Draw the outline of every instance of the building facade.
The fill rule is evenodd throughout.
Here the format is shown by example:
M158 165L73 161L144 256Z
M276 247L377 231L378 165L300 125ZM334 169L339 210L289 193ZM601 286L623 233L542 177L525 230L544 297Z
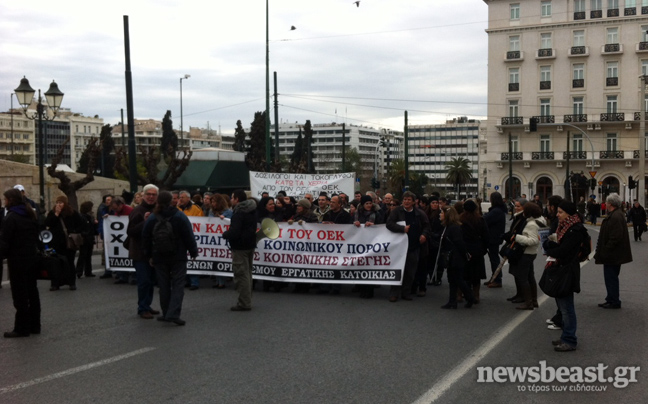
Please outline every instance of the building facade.
M641 99L641 75L648 74L648 4L631 0L484 0L489 9L488 38L488 121L486 137L483 182L484 193L500 190L505 196L514 196L539 194L543 201L552 194L567 196L574 200L594 194L599 201L611 192L618 192L626 200L637 198L637 190L628 189L629 179L645 179L645 173L638 172L640 159L646 160L639 152L646 144L646 136L640 132L640 120L646 101ZM592 178L590 172L594 175L595 185L579 180ZM645 192L641 202L645 207ZM512 188L509 181L512 170Z
M338 173L342 170L343 129L345 133L344 140L347 151L353 148L358 151L361 162L361 173L356 173L356 177L362 177L368 181L373 177L380 181L384 188L390 162L403 156L402 146L403 142L403 133L386 129L376 129L369 127L353 125L343 125L339 123L323 123L319 124L312 124L313 138L312 148L313 154L313 165L316 172L321 174ZM282 158L290 159L300 132L304 137L303 130L304 125L296 123L280 123L279 128L279 151ZM273 143L274 141L274 125L271 129Z
M20 109L5 113L0 113L0 159L17 161L29 164L35 164L35 152L34 121L27 119Z
M448 171L447 165L454 159L467 159L472 177L470 181L461 187L460 193L469 197L478 196L478 186L480 157L479 148L480 135L482 127L480 121L460 117L448 121L444 124L432 125L412 125L408 127L408 139L409 161L410 170L426 175L429 179L428 188L432 190L437 190L442 194L456 194L455 184L449 184L446 179Z

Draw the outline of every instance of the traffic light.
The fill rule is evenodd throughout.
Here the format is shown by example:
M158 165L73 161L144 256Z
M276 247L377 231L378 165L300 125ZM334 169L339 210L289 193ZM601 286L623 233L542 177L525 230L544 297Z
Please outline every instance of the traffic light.
M596 188L597 182L595 178L591 178L590 181L590 186L591 190L594 190Z
M374 176L371 180L371 186L373 189L377 189L378 187L377 180Z
M531 117L530 120L530 131L532 132L536 132L537 130L538 119L534 117Z
M628 179L628 188L630 189L634 189L636 187L636 183L633 179L632 176L629 176Z

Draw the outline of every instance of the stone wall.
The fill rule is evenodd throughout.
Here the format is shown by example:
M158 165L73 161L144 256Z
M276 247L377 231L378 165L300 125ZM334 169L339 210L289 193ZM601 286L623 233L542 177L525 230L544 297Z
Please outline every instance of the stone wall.
M39 170L38 166L13 162L0 159L0 194L17 184L23 185L27 196L38 204L39 202ZM94 203L94 210L98 207L102 200L102 196L106 194L121 195L123 190L130 190L130 184L126 181L111 179L95 176L93 181L77 191L79 205L83 202L90 200ZM53 201L60 195L64 193L58 189L59 180L48 176L46 169L44 174L45 184L45 206L48 211L53 208ZM84 175L70 172L68 175L73 181L83 178Z

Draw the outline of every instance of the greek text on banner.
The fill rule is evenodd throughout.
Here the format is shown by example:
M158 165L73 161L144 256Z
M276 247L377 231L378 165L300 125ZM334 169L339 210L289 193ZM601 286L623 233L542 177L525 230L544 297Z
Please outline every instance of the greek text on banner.
M393 233L383 225L377 225L367 228L350 225L279 223L280 236L273 240L267 238L260 240L255 251L253 274L255 279L296 282L355 284L400 285L407 252L407 236L403 233ZM187 262L188 274L195 274L232 276L231 253L227 240L222 238L222 233L228 229L230 221L225 219L202 217L189 217L198 246L198 258ZM127 217L108 216L104 221L106 267L118 271L134 271L133 263L122 243L126 240Z

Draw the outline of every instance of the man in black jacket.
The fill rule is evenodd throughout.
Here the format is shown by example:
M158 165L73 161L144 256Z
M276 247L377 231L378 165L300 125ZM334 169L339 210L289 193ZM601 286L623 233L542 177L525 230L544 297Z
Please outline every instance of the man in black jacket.
M231 199L233 209L233 213L229 229L223 233L223 238L229 241L232 253L232 266L236 290L239 294L237 305L231 307L231 311L247 311L251 310L252 300L252 276L254 251L256 246L256 231L257 227L256 216L256 202L252 199L247 199L247 196L241 188L233 192Z
M430 229L429 220L426 214L414 205L416 197L412 192L406 191L403 195L402 205L398 207L390 213L386 226L390 231L395 232L406 233L408 237L408 249L402 279L402 286L391 286L390 293L389 302L395 302L399 299L399 293L404 300L412 300L411 291L415 274L417 269L421 245L425 245L426 241L430 238ZM404 226L397 223L399 222L405 222Z

